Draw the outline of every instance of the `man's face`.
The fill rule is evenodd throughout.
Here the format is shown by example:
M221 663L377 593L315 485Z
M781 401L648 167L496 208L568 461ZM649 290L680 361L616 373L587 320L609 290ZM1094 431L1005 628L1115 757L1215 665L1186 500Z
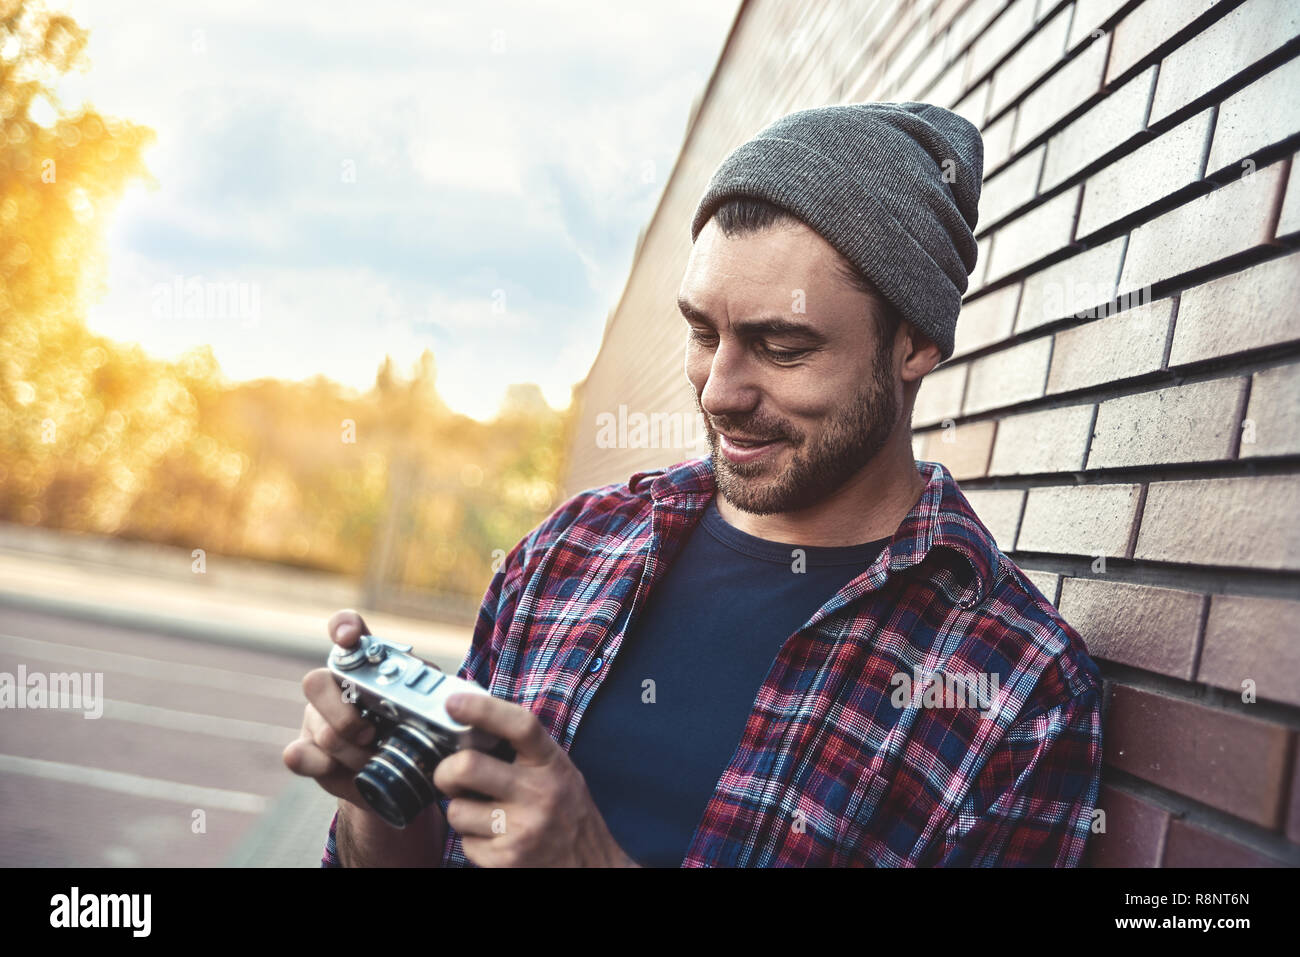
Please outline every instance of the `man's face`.
M711 219L696 238L679 293L679 303L689 327L685 365L705 426L719 492L737 509L756 514L790 512L812 506L844 485L879 452L898 423L903 391L891 343L881 348L873 317L874 302L835 271L837 252L815 232L802 224L784 224L748 235L728 239ZM762 440L762 444L744 444L742 440Z

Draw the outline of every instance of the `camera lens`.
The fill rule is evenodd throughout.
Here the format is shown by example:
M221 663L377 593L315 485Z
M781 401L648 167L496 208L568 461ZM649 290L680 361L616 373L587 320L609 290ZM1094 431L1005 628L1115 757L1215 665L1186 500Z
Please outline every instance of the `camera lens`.
M410 725L400 724L380 745L379 750L354 779L362 798L389 824L397 828L405 828L426 807L438 798L438 793L431 783L431 776L447 750L426 733Z

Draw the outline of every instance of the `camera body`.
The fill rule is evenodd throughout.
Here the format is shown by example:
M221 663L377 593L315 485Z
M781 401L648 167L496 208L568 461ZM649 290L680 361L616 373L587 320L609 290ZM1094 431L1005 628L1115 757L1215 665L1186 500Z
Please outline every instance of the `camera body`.
M363 798L388 824L401 829L441 795L430 781L437 765L445 757L465 747L483 751L508 762L515 758L509 742L451 718L446 709L447 698L456 693L490 694L479 685L446 673L409 653L411 646L364 634L353 650L334 644L327 665L342 689L345 699L361 709L362 717L377 725L377 752L354 779Z

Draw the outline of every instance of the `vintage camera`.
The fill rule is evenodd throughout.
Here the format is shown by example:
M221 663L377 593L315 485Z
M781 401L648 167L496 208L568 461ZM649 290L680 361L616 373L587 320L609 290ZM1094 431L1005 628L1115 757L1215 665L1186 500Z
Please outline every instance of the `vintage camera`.
M377 752L354 779L361 796L389 825L404 829L423 809L442 796L430 781L439 761L462 748L478 749L508 762L515 758L510 742L452 719L445 710L446 699L456 693L489 694L480 685L455 677L410 654L411 646L393 642L371 635L364 635L353 650L334 645L328 659L328 667L344 690L345 698L361 709L362 716L377 725Z

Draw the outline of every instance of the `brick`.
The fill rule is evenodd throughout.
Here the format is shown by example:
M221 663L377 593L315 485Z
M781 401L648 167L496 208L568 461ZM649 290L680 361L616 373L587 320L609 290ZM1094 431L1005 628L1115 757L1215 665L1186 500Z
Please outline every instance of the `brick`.
M931 14L931 28L936 34L948 28L954 21L957 15L967 4L968 0L939 0Z
M954 356L962 355L1001 341L1010 336L1020 293L1020 285L1012 284L964 303L960 312L955 332Z
M1115 299L1124 245L1124 236L1080 253L1034 273L1026 279L1014 330L1019 333L1071 316L1098 315L1097 309Z
M1211 600L1197 679L1240 695L1243 691L1243 680L1252 680L1258 698L1300 705L1300 642L1296 641L1296 622L1300 620L1300 601L1257 597L1214 595Z
M966 81L970 83L980 80L1030 32L1034 25L1034 10L1037 0L1016 0L1003 13L980 34L971 47L969 70Z
M1300 5L1293 0L1249 0L1178 47L1163 59L1149 121L1152 125L1171 113L1221 85L1300 34Z
M1105 66L1108 41L1103 39L1092 44L1027 95L1020 105L1013 149L1017 151L1053 126L1066 115L1100 92L1102 77Z
M1149 490L1134 557L1138 559L1208 565L1300 570L1300 539L1295 530L1295 517L1300 511L1300 476L1271 475L1221 479L1187 480L1153 483Z
M1116 398L1100 403L1087 464L1089 469L1229 459L1233 457L1247 380L1243 377L1217 379Z
M1294 306L1300 299L1300 253L1293 253L1251 267L1184 291L1181 295L1169 362L1172 367L1300 340L1300 312Z
M912 422L915 428L937 423L960 414L963 392L965 387L969 366L964 364L944 366L924 377L915 400Z
M1103 744L1106 764L1270 830L1281 825L1287 754L1292 733L1285 727L1222 709L1116 684L1112 690Z
M995 170L1011 156L1013 127L1016 119L1016 111L1010 111L980 132L984 143L984 170L986 174Z
M1140 486L1135 484L1106 484L1104 485L1041 487L1029 490L1023 522L1016 544L1016 550L1089 556L1126 557L1136 514Z
M1144 120L1156 67L1151 67L1108 95L1049 139L1040 191L1048 191L1144 130Z
M988 462L998 422L987 421L950 426L926 434L922 458L927 461L937 461L943 463L958 481L983 477L988 474Z
M1242 440L1239 457L1246 458L1264 456L1300 454L1300 431L1297 427L1296 418L1300 405L1300 366L1294 364L1261 371L1253 375L1249 404L1242 427Z
M1193 677L1204 596L1198 593L1098 579L1068 578L1063 585L1059 608L1062 616L1083 636L1091 656L1187 680Z
M1096 31L1100 31L1103 26L1123 7L1127 0L1077 0L1073 19L1067 44L1067 49L1072 50ZM1106 37L1101 37L1103 44Z
M993 234L993 245L985 281L991 283L1067 246L1071 240L1079 193L1078 187L1066 191L1004 225Z
M990 84L986 82L971 90L959 101L950 110L966 119L978 128L983 126L986 115L986 108L988 91Z
M984 182L979 202L979 218L981 225L995 223L1034 198L1039 174L1045 152L1045 147L1039 147L1008 166L1002 171Z
M963 409L963 414L971 414L1040 397L1043 391L1051 347L1050 338L1041 338L977 359L970 363L970 372Z
M1012 475L1078 471L1082 469L1091 429L1094 406L1090 404L1041 411L1006 417L1000 421L989 472L993 475Z
M1238 165L1243 158L1282 141L1300 130L1300 56L1280 66L1228 98L1220 105L1206 173L1214 173L1229 165Z
M1292 234L1300 230L1300 158L1300 154L1293 154L1284 201L1281 210L1276 235L1280 237Z
M1113 32L1114 37L1107 69L1106 84L1111 83L1211 8L1219 4L1222 0L1146 0L1118 22Z
M922 96L922 101L949 108L959 100L965 88L963 81L965 70L965 56L963 55L949 65L938 77L931 88Z
M1090 835L1086 846L1084 864L1089 867L1110 868L1152 868L1158 866L1163 852L1165 834L1171 815L1160 807L1103 783L1099 793L1098 806L1105 814L1105 832Z
M1056 334L1047 388L1048 395L1096 386L1158 371L1161 367L1173 312L1173 299L1167 298L1144 304Z
M1183 819L1175 818L1170 822L1162 868L1188 868L1192 867L1219 868L1284 867L1283 862L1269 857L1223 834L1218 834L1196 826Z
M985 28L1004 7L1006 0L976 0L954 18L945 39L945 57L950 59L960 52L977 36L984 32Z
M985 278L992 246L992 237L987 235L977 239L977 259L975 268L969 277L969 281L966 293L973 296L981 290L985 284Z
M1055 603L1058 584L1061 578L1059 574L1047 572L1021 569L1026 578L1040 591L1049 603Z
M989 104L989 115L996 115L1019 97L1047 72L1059 62L1064 54L1071 12L1066 6L1037 28L1031 37L993 73Z
M1122 292L1157 283L1274 241L1272 215L1283 182L1284 164L1274 163L1172 210L1136 228L1131 234L1120 283Z
M1036 23L1041 23L1053 12L1053 8L1060 4L1062 0L1039 0L1036 7L1035 20Z
M942 44L935 42L924 28L918 28L911 32L908 41L891 60L885 81L896 91L897 101L904 102L916 100L920 92L939 76L944 65Z
M1151 205L1200 180L1201 156L1209 134L1211 110L1206 110L1099 171L1085 182L1077 235L1083 237Z
M973 510L992 535L999 548L1005 552L1011 551L1015 542L1023 503L1025 498L1025 490L975 490L963 492Z

